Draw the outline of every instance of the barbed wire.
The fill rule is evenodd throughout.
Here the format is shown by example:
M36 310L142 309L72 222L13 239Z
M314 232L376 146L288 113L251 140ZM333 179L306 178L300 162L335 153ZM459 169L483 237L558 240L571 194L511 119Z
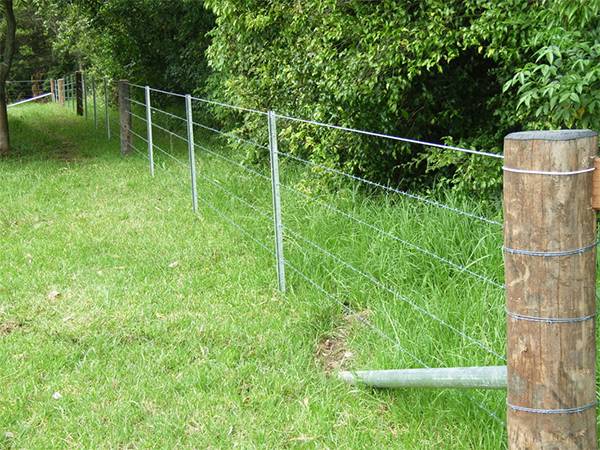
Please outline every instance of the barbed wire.
M505 289L504 285L491 278L473 271L467 267L459 264L434 252L417 245L383 229L343 211L328 203L312 197L297 189L285 184L279 184L283 188L301 196L310 201L316 202L321 205L332 211L371 229L410 248L437 260L447 265L460 273L465 273L484 282L501 289Z
M450 324L416 303L411 299L385 284L370 273L361 270L321 246L310 239L303 236L288 227L284 227L286 231L295 237L314 247L322 253L336 261L357 274L368 280L373 284L391 294L396 298L406 303L422 314L439 323L456 334L469 341L483 350L505 362L507 358L494 350L490 348L482 342L472 337Z
M240 167L246 171L255 175L270 182L271 178L255 170L250 168L243 164L231 159L224 156L206 147L196 143L194 143L194 146L200 148L205 151L233 165Z
M264 149L269 150L269 147L258 143L252 140L245 139L240 137L233 133L220 130L200 123L193 121L194 125L212 132L229 137L252 146Z
M499 226L502 226L502 223L474 213L468 212L434 200L415 194L391 187L372 181L350 174L344 172L309 160L304 159L289 153L278 151L279 154L289 158L324 170L328 172L343 176L353 180L410 198L439 208L451 211L457 214L465 216L482 222Z
M480 151L453 146L429 142L408 138L385 134L383 133L367 131L348 127L329 124L317 121L298 118L291 116L275 113L276 117L292 121L309 124L322 127L360 134L375 137L415 144L443 149L453 150L460 152L502 159L505 157L500 154Z
M409 356L415 361L423 367L428 368L432 367L427 364L403 346L398 340L393 338L379 328L373 325L370 321L363 317L356 311L352 308L339 300L328 291L294 266L286 258L284 264L314 288L330 299L342 307L348 313L358 318L359 322L384 339L389 341L393 346ZM505 426L505 421L500 418L491 410L483 404L467 393L463 391L458 391L463 395L467 397L472 403L483 411L500 425Z

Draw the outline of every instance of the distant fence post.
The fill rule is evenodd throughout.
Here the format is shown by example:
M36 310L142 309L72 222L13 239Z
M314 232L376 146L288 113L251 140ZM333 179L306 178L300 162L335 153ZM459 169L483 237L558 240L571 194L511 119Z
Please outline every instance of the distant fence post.
M145 92L146 121L147 135L148 156L149 162L150 175L154 177L154 164L153 151L154 147L153 142L153 129L152 125L151 102L150 90L149 86L145 86L144 92Z
M198 205L197 195L196 176L195 149L193 125L193 117L191 101L191 97L188 93L185 97L185 101L187 125L187 135L190 171L191 181L192 201L193 211L197 213Z
M106 77L104 77L103 80L104 95L105 115L105 123L107 134L107 139L110 140L111 138L110 117L109 114L109 100L108 85L108 81Z
M58 95L58 101L61 106L65 106L65 82L64 78L60 78L57 83Z
M98 125L97 118L97 104L96 89L95 78L92 78L92 93L93 109L94 125L96 129Z
M286 291L285 269L285 263L283 249L283 228L281 212L280 187L278 155L278 145L276 123L276 115L274 111L268 111L268 118L269 144L270 155L272 194L273 210L275 245L276 258L278 282L279 289L282 293Z
M508 373L507 412L509 449L596 449L595 335L596 216L591 206L593 167L597 149L597 134L588 130L567 130L563 131L535 131L508 134L504 142L504 207L505 235L504 240L507 316L507 367Z
M85 72L83 75L83 88L84 108L84 115L87 120L88 117L88 92L87 79L87 75Z
M129 85L127 80L119 80L118 85L119 114L120 120L120 132L121 154L126 156L132 152L131 146L132 136L131 129L132 121L130 112L131 106L129 95Z
M83 100L83 75L81 71L77 71L75 76L76 86L76 109L77 115L83 116L84 112L83 107L84 109Z
M57 98L56 97L55 80L54 79L50 79L49 81L50 85L50 89L51 97L53 102L56 102Z

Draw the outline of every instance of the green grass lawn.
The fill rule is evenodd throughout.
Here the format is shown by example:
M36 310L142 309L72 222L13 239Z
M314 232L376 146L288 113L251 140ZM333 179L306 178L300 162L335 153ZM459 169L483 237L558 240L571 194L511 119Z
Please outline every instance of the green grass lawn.
M501 229L406 199L368 195L341 182L333 195L290 161L281 161L283 212L289 288L285 296L277 291L274 257L228 221L241 225L252 237L272 249L272 222L223 191L228 189L260 210L271 211L270 183L198 148L199 213L192 214L188 168L156 151L156 176L149 177L148 162L142 156L120 157L118 138L108 141L103 130L55 105L29 105L10 110L14 156L0 161L0 269L0 447L7 448L455 448L503 448L505 429L476 405L480 403L504 420L504 392L441 390L378 391L347 386L335 378L336 368L371 369L503 363L483 347L504 355L503 292L340 215L327 204L502 283ZM198 141L230 159L242 161L240 154L197 130ZM157 133L156 143L186 163L185 145ZM304 236L382 283L378 286L303 240ZM444 324L424 315L415 305L441 319ZM296 268L321 288L312 285L291 269ZM145 134L139 122L134 122L138 133ZM134 142L143 151L144 142ZM296 190L317 200L308 200Z

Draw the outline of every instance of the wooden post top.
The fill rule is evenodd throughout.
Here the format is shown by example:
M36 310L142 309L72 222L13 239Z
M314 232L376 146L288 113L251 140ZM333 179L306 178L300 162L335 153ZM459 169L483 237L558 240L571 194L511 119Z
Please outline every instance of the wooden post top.
M594 131L586 129L575 129L573 130L564 130L542 131L524 131L511 133L506 136L504 140L535 140L558 141L562 141L586 138L597 136L598 133Z

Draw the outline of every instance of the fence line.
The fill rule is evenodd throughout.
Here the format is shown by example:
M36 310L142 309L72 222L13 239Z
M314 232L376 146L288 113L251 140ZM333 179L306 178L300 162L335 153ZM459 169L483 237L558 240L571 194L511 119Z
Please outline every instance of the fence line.
M390 343L392 346L408 356L421 366L427 368L431 367L420 358L410 351L397 340L392 337L367 319L361 316L357 311L338 299L330 293L322 286L292 264L288 260L284 260L286 265L289 269L315 289L322 293L323 295L337 304L347 313L353 315L361 324L374 333ZM258 239L250 232L213 204L206 199L206 205L222 219L265 251L270 253L274 250ZM496 423L501 426L507 425L498 415L473 396L463 390L458 393L468 399L471 403L482 411ZM244 204L254 211L266 218L270 218L266 211L259 209L243 200ZM148 161L148 156L137 149L137 153ZM230 191L226 190L229 195L241 201L241 199ZM174 190L166 188L174 195L179 195ZM186 167L186 163L182 161L178 160L182 167ZM208 180L208 177L201 176L201 178ZM215 183L215 187L222 188ZM170 155L173 159L177 159L174 156Z
M479 280L501 289L505 289L504 285L486 276L470 270L468 267L461 265L413 243L405 240L391 233L341 210L330 204L313 198L299 190L287 185L281 185L286 189L304 197L307 200L316 202L328 209L349 219L359 224L367 227L383 235L400 243L405 246L437 260L447 265L460 273L465 273Z
M434 309L403 294L394 286L371 272L348 261L333 251L302 234L296 227L282 226L282 245L290 245L293 250L309 258L305 250L324 257L338 268L348 271L367 283L367 289L385 293L415 311L414 321L430 320L460 339L455 345L464 346L466 342L488 357L505 361L506 357L486 342L473 336L469 328L454 324L452 320L439 316ZM171 139L175 137L183 143L189 144L191 140L158 122L159 117L176 119L179 130L189 118L193 127L264 150L273 151L273 142L268 146L193 119L191 113L185 118L138 99L143 97L146 87L129 83L137 90L124 99L132 105L154 115L150 116L130 110L126 113L135 120L134 125L142 128L130 129L131 136L149 146L150 129L159 130ZM504 289L504 285L494 279L471 268L469 264L463 265L383 228L318 198L314 197L287 183L280 183L282 189L308 202L317 204L368 230L376 232L379 237L397 242L414 254L419 254L494 288ZM252 228L248 228L235 220L226 212L217 207L207 192L201 189L202 199L200 206L207 208L271 255L278 244L268 245L251 229L258 227L261 233L273 233L273 224L263 223L263 219L273 219L273 211L268 211L256 203L248 200L204 171L198 171L198 179L214 193L219 191L221 195L252 212ZM404 353L420 366L426 368L431 366L400 340L401 336L392 318L386 315L381 326L363 317L349 305L327 290L315 277L296 263L294 258L284 258L282 254L276 259L298 277L348 312L360 317L360 322L377 335ZM275 154L304 165L318 168L346 179L402 196L428 206L488 225L501 226L499 222L420 195L407 192L334 169L287 152L276 149ZM199 150L200 159L208 157L217 159L223 162L265 182L264 186L273 182L272 178L261 172L258 167L238 160L235 156L212 148L207 144L192 141L192 148ZM152 148L181 167L190 169L190 162L179 158L175 152L165 150L158 133L152 141ZM499 424L505 423L484 401L462 391L468 400ZM225 107L230 107L239 112L254 113L269 116L267 112L215 102L190 96L189 100ZM127 144L135 154L149 160L149 155L139 149L133 141ZM173 93L149 87L149 91L185 99L186 95ZM377 138L394 138L389 136L370 132L360 132L365 135ZM105 94L106 123L110 125L109 105ZM443 362L442 355L428 354L430 360ZM467 360L471 358L471 354L457 355L456 359ZM333 126L326 127L351 132L356 130ZM485 152L467 151L485 157L492 155ZM290 120L290 117L275 114L275 118ZM430 145L421 141L403 140L407 142ZM385 327L392 327L393 335L385 331ZM106 82L114 89L114 79ZM461 150L448 146L441 146L449 150ZM299 118L296 122L308 122Z
M421 366L427 368L431 367L420 358L410 351L398 341L368 320L360 315L357 311L338 299L319 284L287 260L285 260L286 266L307 283L344 309L348 314L352 314L363 325L368 329L389 342L394 347L407 355ZM215 206L212 202L205 200L208 207L227 223L264 250L269 253L274 250L258 239L224 212ZM475 406L481 410L498 424L504 427L505 421L494 412L467 392L462 391L458 394L464 396ZM270 218L269 213L250 204L225 188L224 192L243 203L255 212L265 218ZM187 167L186 163L169 154L171 158L179 162L182 167ZM485 349L491 354L504 359L504 357L497 354L493 350ZM149 156L138 150L137 153L147 160ZM216 183L212 182L215 187L223 190L224 188ZM465 335L464 337L469 340L474 339ZM173 190L169 189L174 195L178 195ZM202 179L208 180L208 177L201 176ZM479 342L478 346L484 345Z
M487 283L495 287L503 289L504 285L486 276L473 271L467 267L456 263L435 253L403 239L382 229L342 211L329 204L325 204L324 206L341 215L375 231L402 244L407 247L431 257L445 264L461 273L465 273L479 280ZM500 223L481 216L472 214L426 198L392 188L349 174L314 163L284 152L279 151L278 153L292 158L308 164L317 165L325 169L361 182L373 185L391 192L398 193L434 206L452 211L465 216L475 218L483 222L498 225L502 225ZM270 178L245 165L230 159L201 145L196 146L229 163L237 166L255 175L267 180ZM298 190L285 185L281 185L285 188L303 196L309 200L318 202L323 204L323 202L313 199L302 192ZM152 109L158 112L163 113L168 116L177 118L183 121L182 117L161 110L157 108ZM216 129L194 122L194 124L222 134L227 134ZM143 107L143 103L130 99L133 103ZM183 137L169 131L168 132L185 141ZM152 89L158 92L169 94L167 91ZM132 114L144 122L140 115ZM143 86L135 85L137 87L143 90ZM164 153L168 153L162 149L160 150ZM178 93L177 96L182 97Z
M560 318L560 308L550 302L552 300L533 298L529 290L536 281L516 279L520 275L513 259L526 257L534 260L538 257L587 257L591 261L594 247L579 248L575 251L531 249L529 235L524 237L520 220L528 226L535 223L543 228L549 224L566 226L561 216L552 217L537 213L534 219L516 218L507 213L508 222L505 231L504 259L512 262L506 264L506 284L474 266L493 254L490 251L484 257L474 253L487 238L496 236L496 234L484 234L470 252L459 244L460 255L463 257L450 256L420 244L417 239L406 239L402 233L387 229L371 217L363 218L355 208L345 211L333 201L310 195L291 182L279 183L279 156L289 159L289 165L282 165L283 173L295 173L288 168L297 162L297 167L316 169L347 179L353 187L359 184L414 200L416 204L458 216L458 220L471 220L492 228L494 233L504 225L500 221L430 198L379 183L297 155L293 151L279 151L276 119L379 139L391 140L504 161L504 155L330 124L266 111L262 111L134 84L129 85L145 92L144 102L139 100L138 91L129 94L129 89L119 89L119 99L127 103L121 112L121 133L127 133L128 139L120 140L124 155L130 150L154 164L153 150L177 163L178 167L190 169L194 214L201 214L204 211L211 211L275 258L280 291L285 292L285 268L289 269L293 276L305 282L327 299L354 316L377 336L392 345L422 368L430 368L431 362L443 364L449 359L463 363L474 359L480 364L482 357L486 362L492 359L506 361L509 375L513 369L526 372L539 369L547 383L540 384L537 377L523 378L523 386L514 387L514 380L509 376L508 383L508 397L509 443L524 442L543 430L549 436L564 434L561 421L539 423L542 425L533 428L523 414L562 415L563 414L593 414L594 420L581 420L583 432L577 435L578 442L586 442L582 449L595 439L592 426L584 425L595 421L595 411L589 397L596 391L590 388L593 373L590 353L577 349L577 357L585 362L571 364L574 360L558 354L554 347L568 348L576 346L568 333L537 332L532 324L548 327L559 324L563 326L592 326L595 313L586 310L585 314L572 314ZM333 249L331 243L321 244L303 225L310 215L288 217L283 215L290 225L282 223L281 205L301 200L304 209L316 204L355 226L370 231L358 236L387 249L388 240L399 243L412 254L421 255L427 263L435 261L462 275L457 280L478 281L468 286L485 289L477 304L485 308L498 328L487 327L466 320L467 316L454 316L439 308L449 305L440 299L441 295L433 290L434 295L427 297L420 292L402 292L398 283L391 282L388 275L381 275L381 269L369 266L373 263L368 254L364 260L356 259L365 257L357 254L345 255L345 251ZM269 137L269 146L193 119L192 102L218 106L236 111L236 113L260 114L268 119L264 125ZM522 161L521 141L545 140L548 133L527 137L508 135L515 143L505 146L508 170L505 178L523 176L526 185L529 175L555 177L562 174L567 183L556 188L564 194L574 186L571 175L592 177L593 167L565 170L555 161L544 160L545 170L530 170L529 161ZM230 140L269 152L270 164L268 176L260 172L260 165L251 164L233 151L241 147L232 145L229 152L219 151L205 143L194 142L194 128L215 134L216 143ZM241 186L232 182L225 183L211 176L203 164L197 176L202 184L201 213L197 211L197 197L195 188L197 162L195 162L196 148L201 162L220 161L239 170L230 172L241 177L241 174L252 176L244 180L253 180L242 185L245 194L235 188ZM538 267L541 289L571 305L570 280L580 275L574 265L566 269L571 279L561 282L557 293L552 290L549 280L556 281L558 274L545 267ZM571 131L575 137L559 136L557 145L568 145L582 158L595 154L597 143L582 140L594 134L588 131ZM58 98L68 102L73 100L73 106L79 112L80 79L68 74L55 85L51 82L54 92L60 91ZM185 99L186 118L150 105L149 92ZM464 391L459 393L501 426L506 423L495 411L506 411L504 404L494 403L491 407L487 396L472 396ZM533 367L528 359L531 355L514 354L521 339L531 339L545 356L539 367ZM437 344L442 343L426 353L413 349L417 340L413 334L415 327L435 324L426 336ZM578 214L585 209L585 223L575 231L586 236L594 222L586 202L588 192L578 191ZM588 384L583 388L573 380L574 385L552 375L553 365L565 361L565 371L574 380L583 372ZM496 348L499 335L505 329L498 317L507 317L510 358ZM250 187L265 193L270 183L271 193L260 198L271 198L273 209L269 211L257 199L248 199ZM104 80L105 122L108 136L111 122L108 86L114 87L115 80ZM173 149L173 136L188 145L188 162L181 160ZM172 130L172 124L156 124L158 117L177 119L175 130L186 124L187 138ZM505 204L507 211L513 207L512 214L523 214L515 183L510 206ZM375 307L377 315L371 320L363 316L353 306ZM507 291L507 305L501 311L494 303ZM524 192L532 205L540 201L539 192ZM239 207L252 213L234 220L232 211ZM594 306L591 288L584 291L587 309ZM148 145L148 155L143 152L132 141L131 136ZM219 196L229 202L222 210L211 200ZM538 303L539 314L521 299L526 296L531 302ZM587 399L571 407L570 402L580 400L571 393L576 391ZM98 104L94 88L92 92L95 123ZM163 149L160 138L168 137L171 151ZM407 327L399 327L394 314L401 314ZM146 117L131 110L131 105L144 109ZM280 201L279 188L292 195ZM523 240L519 245L506 245L507 239ZM563 244L571 239L558 236L555 243ZM568 432L575 436L575 421L572 421ZM139 129L132 129L134 125L145 127L146 138ZM270 235L272 245L265 244L264 234ZM591 331L586 345L592 347L593 335ZM441 236L423 236L430 241L435 237L442 243ZM591 263L586 268L585 276L591 276ZM549 143L542 151L554 151ZM272 224L264 224L264 219L274 220ZM546 393L538 399L536 396L541 390ZM354 240L350 245L355 250L358 248ZM166 134L158 133L154 140L154 129ZM511 433L511 425L520 431ZM456 306L466 311L462 302ZM555 312L546 314L544 307ZM169 189L175 197L181 194ZM157 167L166 170L166 164ZM85 92L87 118L87 92ZM388 272L388 265L381 267ZM240 116L245 124L246 116ZM329 216L323 218L329 224ZM399 309L396 305L408 305ZM526 390L527 398L521 396ZM532 267L537 267L535 262L531 262ZM572 242L566 248L573 248ZM555 233L554 228L547 233Z

